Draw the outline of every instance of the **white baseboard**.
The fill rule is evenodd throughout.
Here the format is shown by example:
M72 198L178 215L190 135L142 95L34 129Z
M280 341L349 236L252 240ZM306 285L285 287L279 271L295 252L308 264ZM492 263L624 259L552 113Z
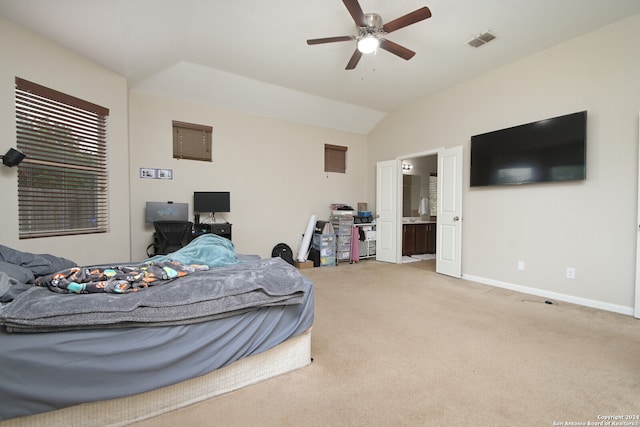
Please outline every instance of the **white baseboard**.
M626 315L634 316L634 308L615 304L558 293L505 282L480 277L471 275L463 274L462 278L466 280L523 293L585 306Z

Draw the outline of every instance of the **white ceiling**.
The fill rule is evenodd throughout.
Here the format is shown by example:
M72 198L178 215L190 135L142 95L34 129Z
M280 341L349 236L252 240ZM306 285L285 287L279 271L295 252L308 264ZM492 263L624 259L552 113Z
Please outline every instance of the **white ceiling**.
M308 46L306 39L355 34L355 25L342 0L0 0L0 15L81 54L129 79L130 88L192 99L230 108L364 134L368 133L386 113L474 76L640 12L640 0L407 0L401 1L359 0L364 13L376 12L387 22L424 6L430 7L433 17L388 34L386 38L417 52L411 60L405 61L383 50L362 58L355 71L344 69L355 48L354 41ZM465 41L487 30L496 35L498 39L480 48L469 47Z

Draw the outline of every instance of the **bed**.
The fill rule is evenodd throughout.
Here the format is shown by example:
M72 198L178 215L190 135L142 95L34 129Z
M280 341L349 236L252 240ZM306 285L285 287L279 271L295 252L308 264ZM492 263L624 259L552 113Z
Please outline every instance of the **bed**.
M7 286L0 281L0 296L5 295L0 314L0 426L38 425L121 425L160 414L277 375L308 365L311 360L310 343L314 312L313 284L293 267L279 258L248 260L229 252L230 242L213 235L204 235L167 258L152 258L144 263L159 264L168 261L183 266L208 266L201 269L190 269L181 277L151 283L147 286L129 287L129 292L100 292L76 294L65 289L51 289L50 275L34 275L40 286L26 285L12 278L10 285L18 291L6 302ZM56 268L68 267L67 260L52 257ZM8 276L0 268L0 278Z

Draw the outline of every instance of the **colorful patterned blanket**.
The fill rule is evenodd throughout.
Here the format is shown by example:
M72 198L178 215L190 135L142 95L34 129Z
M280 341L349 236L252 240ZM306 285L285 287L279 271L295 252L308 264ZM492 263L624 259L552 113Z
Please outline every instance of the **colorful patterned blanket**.
M139 291L148 288L151 284L155 285L167 282L177 278L186 276L189 272L207 270L209 266L196 264L188 265L172 261L163 261L163 262L104 267L73 267L50 275L38 277L35 282L37 286L46 287L55 292L84 294L89 293L115 293L120 294Z

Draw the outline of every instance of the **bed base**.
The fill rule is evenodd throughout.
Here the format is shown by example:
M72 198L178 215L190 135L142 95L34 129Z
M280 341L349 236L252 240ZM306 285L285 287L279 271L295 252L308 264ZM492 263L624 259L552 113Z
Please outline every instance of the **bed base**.
M93 402L35 415L14 418L0 422L0 427L58 427L80 426L84 427L121 426L149 418L244 387L294 370L311 364L311 332L307 332L292 338L267 351L237 361L227 366L205 375L173 385L132 396L97 402Z

